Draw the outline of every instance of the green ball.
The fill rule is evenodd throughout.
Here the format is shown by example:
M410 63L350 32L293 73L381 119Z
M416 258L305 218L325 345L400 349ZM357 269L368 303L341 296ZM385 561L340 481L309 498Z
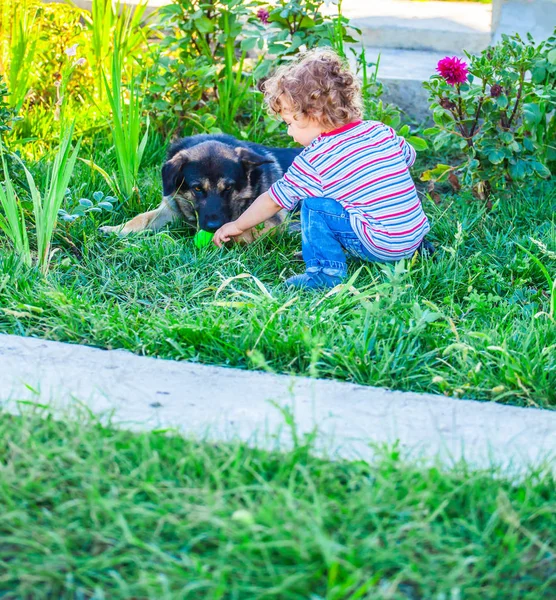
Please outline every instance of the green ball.
M214 233L208 232L203 230L199 230L195 235L193 240L196 247L200 249L206 247L211 244L212 240L214 236Z

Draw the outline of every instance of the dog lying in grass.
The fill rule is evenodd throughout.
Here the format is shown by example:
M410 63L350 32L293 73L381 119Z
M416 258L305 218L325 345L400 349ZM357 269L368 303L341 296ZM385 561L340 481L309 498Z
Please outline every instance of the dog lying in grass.
M146 230L156 231L173 221L181 219L193 227L213 233L225 223L238 218L255 199L283 176L301 149L272 148L253 143L240 141L230 135L197 135L181 139L170 146L166 162L162 169L163 199L158 208L138 215L123 225L101 227L102 232L123 235ZM266 222L258 234L274 227L283 221L284 215L282 210ZM251 242L255 237L255 231L251 229L243 234L242 241Z

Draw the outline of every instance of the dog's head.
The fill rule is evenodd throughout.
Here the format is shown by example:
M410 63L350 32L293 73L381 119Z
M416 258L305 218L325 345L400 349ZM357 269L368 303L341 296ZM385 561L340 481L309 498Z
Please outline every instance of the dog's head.
M163 165L162 174L164 196L174 196L177 203L186 220L192 225L198 225L201 229L213 232L227 222L237 217L255 198L256 192L252 188L255 170L265 163L272 163L272 159L245 147L231 147L218 141L208 141L177 152Z

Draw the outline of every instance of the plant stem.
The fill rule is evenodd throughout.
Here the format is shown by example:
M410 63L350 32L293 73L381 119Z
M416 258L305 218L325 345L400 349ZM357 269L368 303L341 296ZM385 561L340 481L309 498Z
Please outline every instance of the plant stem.
M520 70L520 82L517 94L514 108L509 120L508 124L508 128L510 127L517 112L518 107L520 103L523 87L526 69L522 66Z
M481 109L484 102L484 97L486 90L486 81L483 81L482 95L479 101L475 115L474 121L471 130L470 135L471 139L474 135L477 127Z

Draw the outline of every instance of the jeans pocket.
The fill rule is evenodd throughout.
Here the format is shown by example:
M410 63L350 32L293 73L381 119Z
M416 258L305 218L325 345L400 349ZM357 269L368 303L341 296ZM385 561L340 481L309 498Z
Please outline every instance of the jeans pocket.
M355 257L366 261L370 260L361 241L357 238L348 237L344 237L341 241L342 245L345 249L348 254Z

